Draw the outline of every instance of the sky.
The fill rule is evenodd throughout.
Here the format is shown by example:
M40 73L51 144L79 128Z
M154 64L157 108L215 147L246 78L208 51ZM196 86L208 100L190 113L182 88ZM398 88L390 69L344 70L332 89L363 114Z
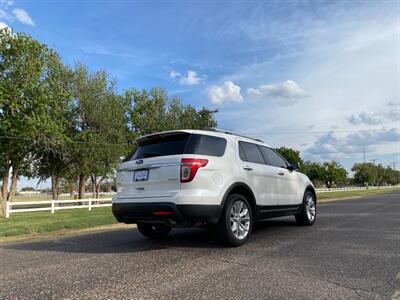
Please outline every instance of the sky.
M193 1L79 1L75 0L34 1L0 0L0 27L9 26L15 31L24 32L57 50L65 63L84 62L91 70L105 69L118 83L118 89L164 87L171 96L180 96L184 103L200 108L204 106L220 111L215 115L219 128L258 137L273 146L287 146L300 150L303 158L314 161L337 160L350 171L353 162L363 162L365 151L366 160L377 159L377 163L388 165L397 162L396 168L400 170L400 1ZM24 179L19 186L32 185L32 181Z

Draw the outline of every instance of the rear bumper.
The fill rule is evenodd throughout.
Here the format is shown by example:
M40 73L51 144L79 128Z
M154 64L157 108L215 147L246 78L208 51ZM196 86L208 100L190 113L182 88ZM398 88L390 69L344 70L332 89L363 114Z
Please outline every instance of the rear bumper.
M118 222L126 223L129 224L141 222L161 222L173 224L208 223L213 223L217 222L221 214L222 208L220 205L177 205L171 202L153 202L149 203L112 203L112 211Z

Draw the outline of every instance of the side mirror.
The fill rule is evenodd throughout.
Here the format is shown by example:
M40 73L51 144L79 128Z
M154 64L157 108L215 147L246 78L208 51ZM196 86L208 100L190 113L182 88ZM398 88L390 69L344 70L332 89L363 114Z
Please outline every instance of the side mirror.
M297 162L293 163L291 163L289 167L287 168L292 171L299 170L300 168L300 164Z

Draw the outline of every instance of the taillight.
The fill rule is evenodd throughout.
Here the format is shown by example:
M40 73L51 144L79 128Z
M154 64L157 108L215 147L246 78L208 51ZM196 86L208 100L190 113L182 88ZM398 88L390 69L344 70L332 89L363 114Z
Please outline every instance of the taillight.
M208 161L207 159L199 159L183 158L181 162L181 182L184 183L192 181L196 174L199 168L204 167L207 165Z

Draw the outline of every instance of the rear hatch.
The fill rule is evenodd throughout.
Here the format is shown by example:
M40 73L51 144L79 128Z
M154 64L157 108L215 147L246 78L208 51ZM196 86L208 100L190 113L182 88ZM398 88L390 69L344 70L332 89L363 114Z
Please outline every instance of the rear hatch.
M117 175L118 199L147 198L171 197L179 191L180 187L180 169L182 157L191 134L187 132L174 131L176 132L167 132L144 137L138 140L136 149L130 154L120 166Z

